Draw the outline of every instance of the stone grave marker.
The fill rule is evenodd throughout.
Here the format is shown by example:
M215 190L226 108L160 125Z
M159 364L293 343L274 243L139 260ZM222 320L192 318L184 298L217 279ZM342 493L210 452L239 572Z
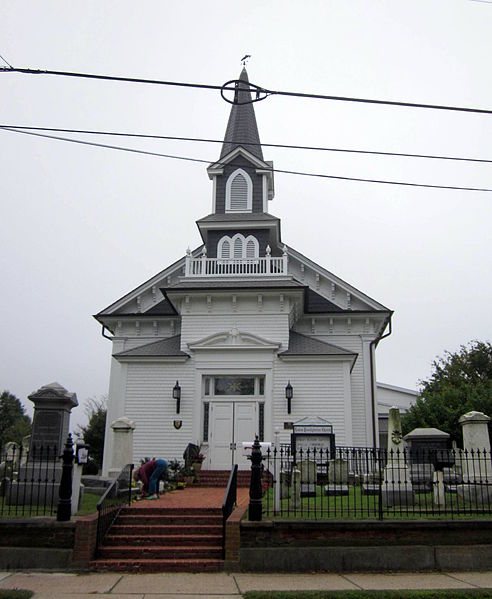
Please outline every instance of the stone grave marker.
M414 504L414 495L408 465L406 464L401 425L400 413L398 407L391 407L389 411L388 428L388 443L387 464L384 470L384 478L382 492L383 506L406 506Z
M348 459L336 458L328 461L328 484L325 485L325 495L348 495L349 491L348 485L349 471L349 463Z
M309 460L302 460L298 465L300 471L301 487L301 497L316 497L317 470L317 466L316 462Z

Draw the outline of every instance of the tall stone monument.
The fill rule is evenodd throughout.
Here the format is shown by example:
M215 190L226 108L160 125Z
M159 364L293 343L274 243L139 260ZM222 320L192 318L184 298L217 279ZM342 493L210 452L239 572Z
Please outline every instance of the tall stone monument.
M34 412L32 432L30 444L30 448L31 452L37 448L55 445L60 454L68 436L71 410L78 405L76 394L68 391L59 384L55 382L44 386L27 397L34 403Z
M117 478L123 467L128 464L133 462L133 432L135 428L135 422L123 416L117 419L110 424L113 431L113 449L112 453L111 466L108 471L109 478Z
M402 505L404 506L413 505L414 501L414 495L408 465L406 465L400 414L398 407L391 407L389 411L388 428L387 464L384 470L384 478L382 492L383 505L387 506Z
M11 490L11 496L16 498L17 503L29 504L33 502L42 505L56 505L58 498L58 492L62 471L62 463L60 459L69 431L70 417L71 410L78 405L76 394L68 391L58 383L51 383L40 388L27 397L34 403L34 413L32 431L29 443L29 451L27 459L19 469L18 481Z
M457 486L458 496L466 501L481 504L489 505L492 500L492 473L491 448L488 427L490 417L481 412L472 411L461 416L459 422L462 427L463 435L463 450L461 463L463 484Z

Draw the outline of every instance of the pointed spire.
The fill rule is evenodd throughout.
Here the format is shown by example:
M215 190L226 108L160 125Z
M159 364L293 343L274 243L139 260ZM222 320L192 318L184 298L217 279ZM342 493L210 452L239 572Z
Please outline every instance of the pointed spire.
M245 68L243 68L239 78L241 83L239 83L235 94L240 103L232 106L222 149L220 156L221 158L236 148L242 145L240 142L259 144L260 142L254 109L252 103L243 103L250 101L251 97L247 72ZM243 147L252 154L263 160L263 155L261 146L257 145L243 145Z

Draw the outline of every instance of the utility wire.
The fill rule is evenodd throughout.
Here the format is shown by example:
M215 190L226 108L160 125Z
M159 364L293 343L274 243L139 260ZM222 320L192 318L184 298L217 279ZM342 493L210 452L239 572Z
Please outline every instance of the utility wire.
M400 107L430 109L492 115L492 110L475 108L440 105L382 100L326 95L309 93L268 90L250 83L253 92L261 92L264 96L256 99L261 100L272 95L316 99L395 106ZM225 91L236 91L236 85L213 85L139 78L113 76L74 72L47 70L38 70L23 68L0 68L0 73L17 73L41 75L49 75L114 81L184 87ZM238 83L234 80L227 83ZM243 91L248 91L245 87Z
M259 143L234 140L230 141L226 142L243 146L268 147L305 150L376 155L398 157L404 157L458 161L485 163L492 163L492 160L484 159L448 156L405 153L389 152L327 147L266 143ZM223 144L225 140L160 135L94 130L39 127L20 126L5 124L0 124L0 128L9 128L21 130L43 131L97 135L126 137L135 138L198 142Z
M13 69L15 67L12 67L8 61L1 55L0 54L0 59L8 65L9 69ZM4 68L2 67L0 67L0 70Z
M172 159L209 164L215 166L224 166L228 165L237 166L245 166L229 162L213 161L188 157L166 154L137 149L86 141L23 130L19 130L7 127L0 127L5 131L9 131L39 137L103 148L140 154L167 158ZM267 170L273 173L278 173L340 180L405 186L438 189L469 191L492 192L492 189L467 187L436 185L384 180L349 177L331 175L269 168L262 169Z

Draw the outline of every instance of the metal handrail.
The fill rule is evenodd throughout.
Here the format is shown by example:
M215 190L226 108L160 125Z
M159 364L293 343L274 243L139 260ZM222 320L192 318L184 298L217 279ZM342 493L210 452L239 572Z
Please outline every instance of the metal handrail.
M134 464L128 464L123 467L118 476L107 489L97 504L98 517L97 530L96 553L124 505L130 505L132 492L131 485Z
M237 478L238 466L236 463L231 470L222 506L222 514L223 518L222 523L222 559L225 559L225 549L226 527L226 522L232 512L235 505L237 505Z

